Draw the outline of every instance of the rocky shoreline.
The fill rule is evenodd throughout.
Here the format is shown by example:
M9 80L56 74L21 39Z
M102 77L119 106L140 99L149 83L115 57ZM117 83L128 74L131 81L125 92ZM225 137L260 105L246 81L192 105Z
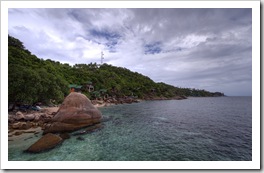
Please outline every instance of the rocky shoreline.
M52 148L61 143L66 139L70 137L65 128L69 128L73 130L78 128L85 127L79 132L74 134L74 136L89 133L94 131L94 130L102 128L104 126L99 122L94 122L90 125L88 124L79 126L80 125L77 119L77 124L73 124L70 122L75 122L71 119L67 120L70 124L66 122L54 122L55 119L58 118L59 112L62 106L58 107L42 107L39 111L33 110L29 110L26 112L17 111L9 112L8 119L8 141L12 143L16 142L16 140L23 138L26 140L34 137L38 137L39 134L44 136L26 150L28 152L40 152L39 148L43 147L47 149ZM128 104L141 102L142 100L127 97L123 98L115 99L95 100L91 100L89 104L92 106L88 109L96 109L100 107L103 107L120 104ZM179 100L186 99L186 97L179 96L177 97L168 99L159 97L153 98L146 98L143 100L172 100L170 99ZM50 141L50 145L48 146L43 145L43 141ZM69 110L63 113L64 119ZM78 141L82 139L82 137L78 137ZM103 122L106 120L102 119L99 121ZM82 121L91 122L85 119ZM68 105L64 108L68 109ZM62 128L63 130L56 131ZM79 103L80 105L83 101Z
M59 107L45 107L38 111L31 110L26 112L17 111L9 112L8 117L8 134L9 140L14 140L11 137L20 135L24 133L33 133L31 134L39 133L39 128L42 131L48 126L52 119L59 109ZM118 101L114 103L112 102L108 102L97 100L92 100L93 105L98 108L103 107L120 104L126 103L128 102L122 102Z
M35 111L31 110L26 112L17 111L9 112L8 119L8 131L9 137L16 136L17 136L23 133L30 133L26 131L31 128L35 129L39 127L43 130L48 124L57 112L59 109L58 105L57 107L45 107L43 108L39 111ZM120 104L125 104L138 103L142 101L144 101L140 99L135 99L127 97L127 98L110 99L100 100L91 100L91 102L94 106L98 108L101 107L105 107ZM145 98L144 100L178 100L187 99L187 97L183 96L177 96L172 98L158 97L152 98L154 97Z
M51 120L59 109L59 107L52 107L48 108L44 108L39 111L31 111L24 113L23 113L19 111L15 113L16 112L13 112L9 113L8 118L8 133L9 141L14 140L12 137L20 135L24 133L32 133L32 135L40 133Z
M39 137L38 134L41 133L41 138L29 147L28 149L24 150L25 152L36 153L44 151L51 149L55 147L70 137L69 133L83 128L84 132L93 131L101 127L100 123L102 119L102 115L100 111L91 102L86 96L80 93L70 93L64 100L60 107L42 108L37 111L31 110L27 110L27 112L23 113L19 111L17 112L9 112L8 119L8 140L10 144L14 144L14 140L17 139L17 136L25 136L25 134L31 134L30 138L31 137Z

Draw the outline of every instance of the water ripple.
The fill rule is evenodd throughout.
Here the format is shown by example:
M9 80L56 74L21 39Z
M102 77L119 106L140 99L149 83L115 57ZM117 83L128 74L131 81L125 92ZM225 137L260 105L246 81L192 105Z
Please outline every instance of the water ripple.
M28 154L20 152L37 138L29 139L24 144L9 146L9 160L76 160L80 161L85 160L104 160L108 161L112 160L117 161L125 160L132 161L137 161L150 160L157 161L161 160L166 161L175 161L198 160L202 161L219 160L223 161L236 160L243 160L247 161L252 159L252 143L251 139L252 135L251 126L251 97L222 97L218 98L190 98L186 100L147 101L135 104L127 104L101 108L100 109L105 117L103 122L104 128L95 132L83 135L84 140L80 141L73 137L67 140L59 147L44 153L36 154Z

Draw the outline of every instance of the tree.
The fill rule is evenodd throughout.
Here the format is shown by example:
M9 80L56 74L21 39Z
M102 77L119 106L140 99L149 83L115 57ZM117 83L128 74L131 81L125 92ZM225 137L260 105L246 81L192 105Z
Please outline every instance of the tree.
M8 44L9 48L10 46L25 50L25 48L22 42L19 40L9 35L8 36Z
M34 71L30 69L24 68L23 66L17 65L10 65L8 69L8 95L9 103L15 103L14 105L18 102L22 102L30 104L37 101L38 100L38 96L39 88L41 87L40 82L41 80L38 74Z
M63 64L57 61L40 59L26 50L22 42L12 36L8 36L8 97L9 103L15 103L19 102L31 104L37 101L48 103L50 99L56 100L59 104L69 92L68 84L87 85L87 81L93 82L94 92L90 93L86 90L87 94L93 98L97 98L104 94L117 97L132 96L138 96L138 98L144 98L161 97L172 98L179 95L192 96L211 96L218 95L209 91L187 88L180 88L163 83L156 83L148 77L136 72L133 72L125 68L112 66L113 65L104 64L99 67L96 63L84 64L75 64L73 67L68 64ZM104 88L104 90L99 90Z

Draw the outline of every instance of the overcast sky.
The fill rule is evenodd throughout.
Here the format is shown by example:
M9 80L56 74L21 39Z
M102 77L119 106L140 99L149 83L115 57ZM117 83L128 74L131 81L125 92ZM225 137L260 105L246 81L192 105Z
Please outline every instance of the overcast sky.
M101 51L104 53L104 63L127 68L140 73L149 77L156 82L163 82L180 87L203 89L214 92L219 91L231 96L236 95L247 96L252 94L252 16L251 9L9 9L8 18L8 31L10 35L21 40L27 49L40 58L46 59L50 59L73 65L77 63L100 63Z

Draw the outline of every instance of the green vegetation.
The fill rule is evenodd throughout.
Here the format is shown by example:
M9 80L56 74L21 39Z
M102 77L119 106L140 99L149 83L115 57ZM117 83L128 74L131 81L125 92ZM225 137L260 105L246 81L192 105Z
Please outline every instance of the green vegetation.
M216 93L211 93L207 91L194 89L182 88L175 87L164 83L156 83L148 77L142 75L136 72L132 72L125 68L104 64L100 66L95 63L85 64L75 64L73 67L68 64L63 64L57 61L39 59L24 47L23 43L17 39L11 36L8 36L8 93L9 103L20 103L33 104L37 102L40 102L48 104L52 99L59 103L63 100L65 96L69 94L70 90L70 86L83 86L78 88L91 99L93 99L105 96L118 98L127 97L131 97L143 99L168 98L172 98L176 96L215 96Z

